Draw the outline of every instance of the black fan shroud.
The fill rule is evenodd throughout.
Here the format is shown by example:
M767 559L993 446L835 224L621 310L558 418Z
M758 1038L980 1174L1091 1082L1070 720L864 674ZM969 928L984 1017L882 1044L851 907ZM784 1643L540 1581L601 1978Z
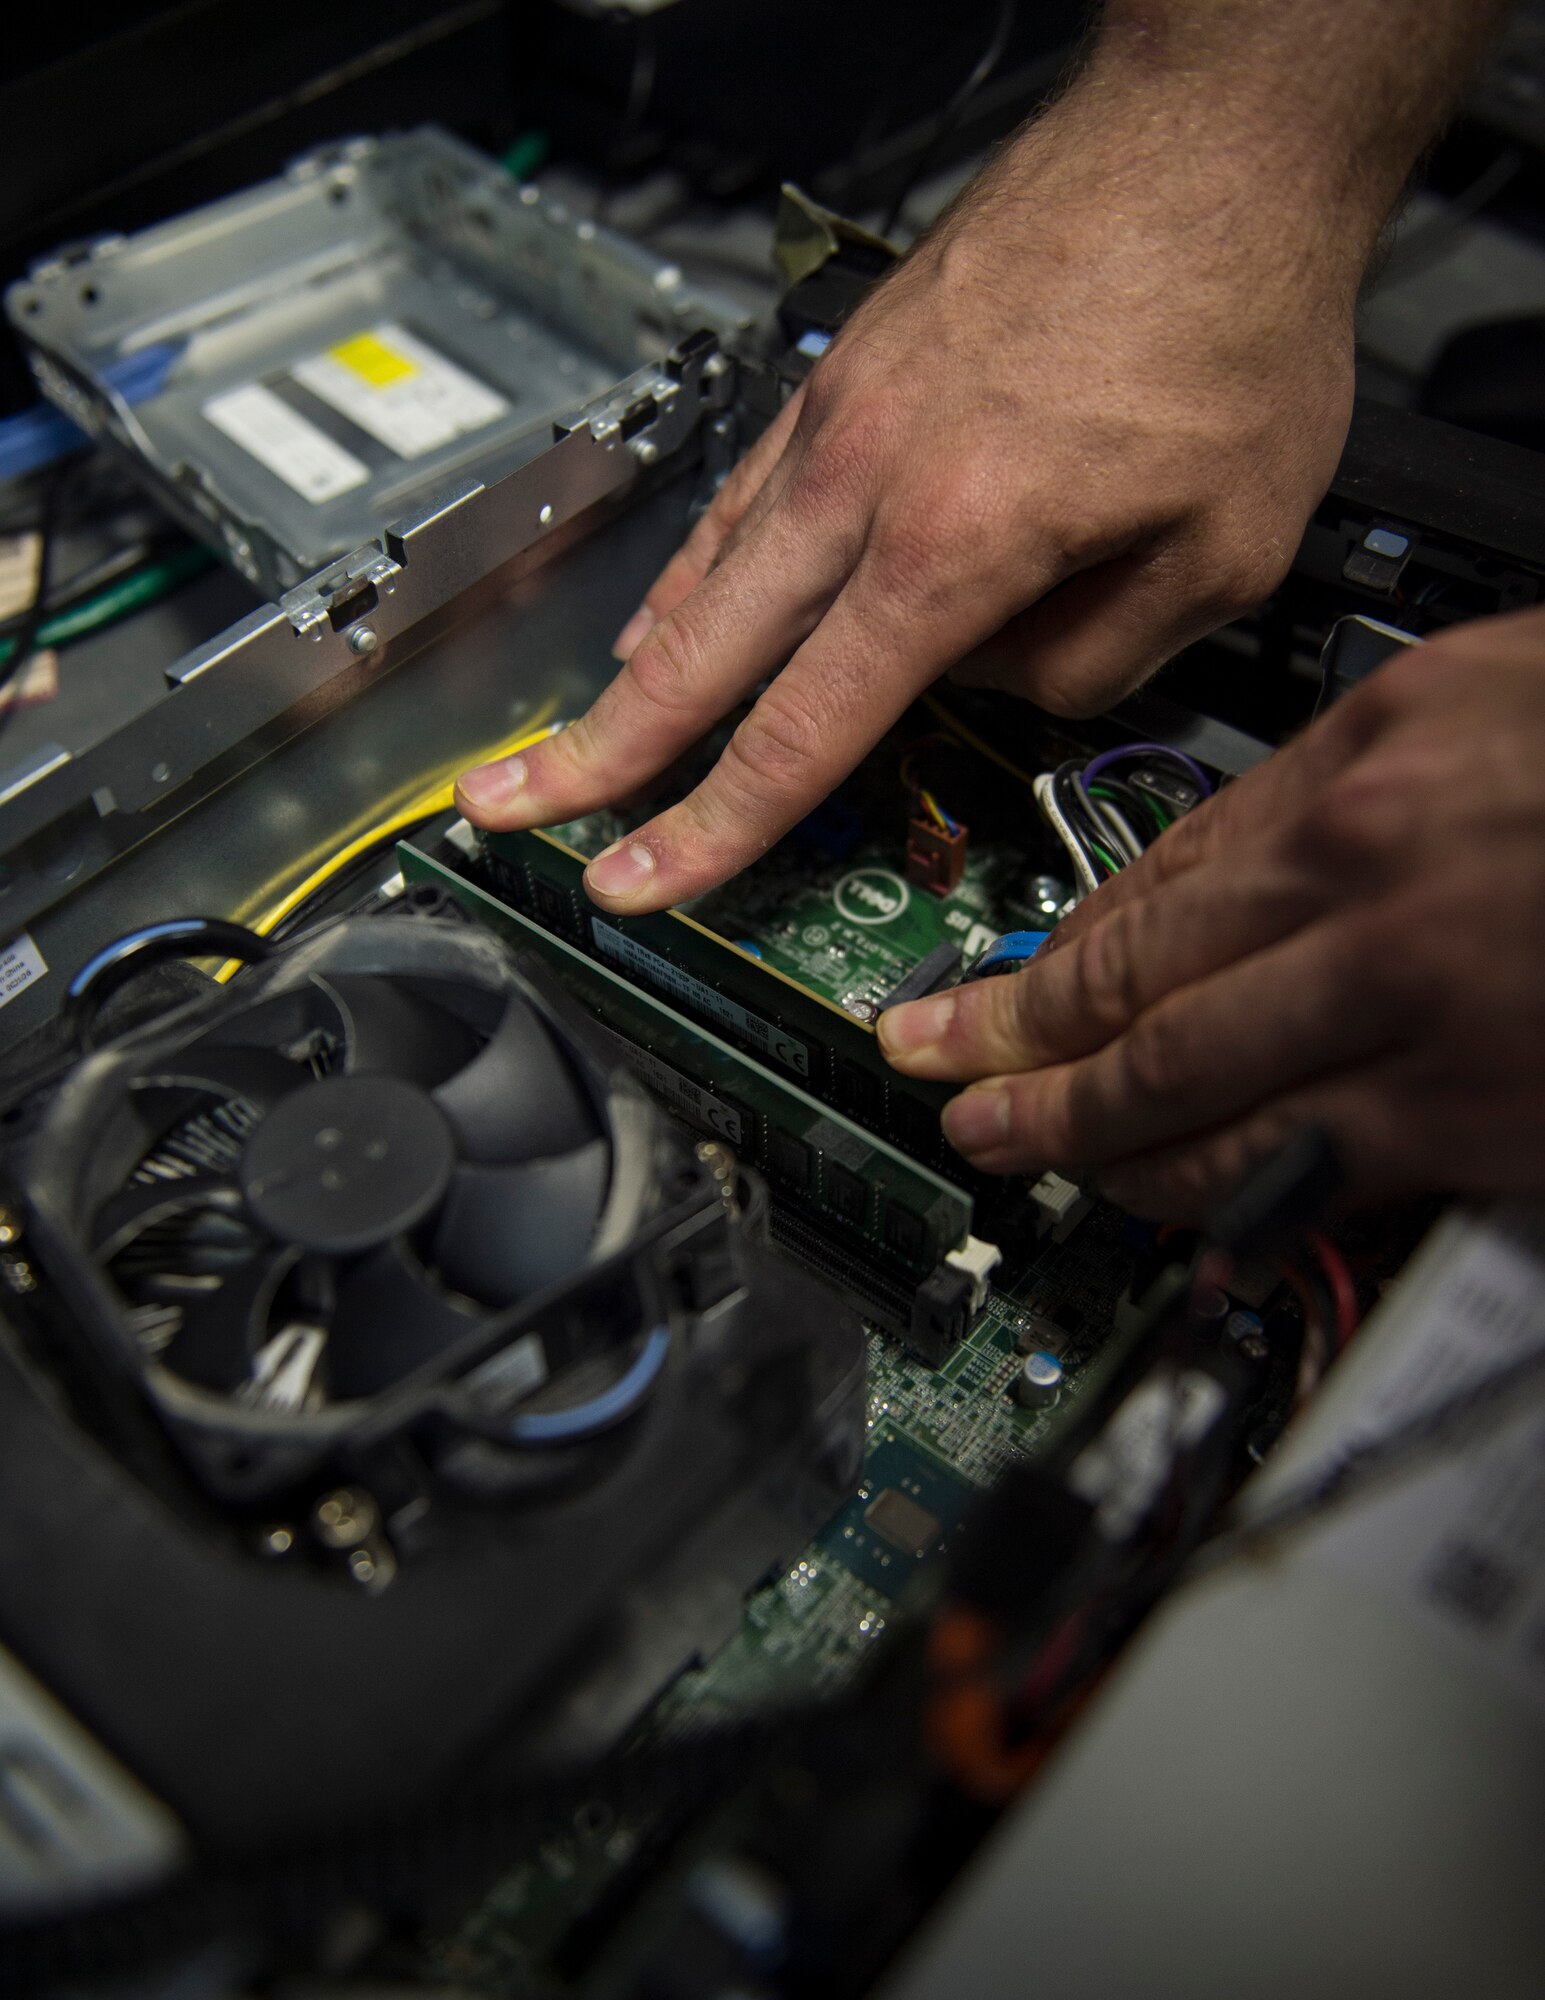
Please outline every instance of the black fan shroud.
M493 1315L578 1273L590 1259L625 1244L655 1199L650 1151L658 1120L614 1117L620 1082L593 1068L497 942L465 926L418 918L394 924L367 918L341 925L243 980L241 987L94 1053L65 1084L34 1148L34 1201L48 1223L85 1234L88 1302L124 1362L188 1417L187 1391L258 1424L339 1418L341 1405L423 1379Z

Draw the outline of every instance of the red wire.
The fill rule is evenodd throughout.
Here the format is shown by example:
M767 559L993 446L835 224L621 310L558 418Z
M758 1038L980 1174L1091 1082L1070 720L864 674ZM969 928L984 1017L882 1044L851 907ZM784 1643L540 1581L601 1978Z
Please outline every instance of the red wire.
M1334 1243L1321 1232L1309 1232L1305 1239L1316 1257L1329 1285L1334 1313L1333 1336L1338 1353L1348 1344L1356 1330L1360 1315L1354 1281L1344 1256Z

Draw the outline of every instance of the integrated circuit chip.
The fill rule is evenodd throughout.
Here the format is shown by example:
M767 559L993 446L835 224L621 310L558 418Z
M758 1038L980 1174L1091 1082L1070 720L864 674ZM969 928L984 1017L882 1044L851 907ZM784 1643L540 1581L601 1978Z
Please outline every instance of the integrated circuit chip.
M889 1487L877 1494L865 1508L864 1519L867 1525L893 1547L910 1557L919 1560L939 1542L942 1525L936 1516L895 1487Z

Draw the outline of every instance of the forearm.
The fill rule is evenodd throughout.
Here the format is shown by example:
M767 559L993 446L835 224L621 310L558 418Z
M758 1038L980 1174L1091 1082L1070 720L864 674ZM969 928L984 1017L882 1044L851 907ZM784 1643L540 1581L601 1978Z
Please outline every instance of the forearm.
M1508 10L1508 0L1107 0L1078 90L1089 99L1146 107L1157 133L1170 142L1193 143L1210 155L1233 149L1242 173L1254 180L1263 166L1277 176L1285 207L1305 199L1329 208L1366 257L1424 149L1435 139L1484 48Z

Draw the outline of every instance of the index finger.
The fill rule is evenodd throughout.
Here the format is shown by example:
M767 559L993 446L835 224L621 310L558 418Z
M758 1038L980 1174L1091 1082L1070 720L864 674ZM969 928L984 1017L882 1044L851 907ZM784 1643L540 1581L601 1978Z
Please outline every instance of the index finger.
M602 905L629 913L645 913L705 892L754 861L833 790L957 652L1003 622L1003 600L972 579L916 597L896 588L894 566L865 557L815 630L766 689L729 742L715 767L686 799L633 833L587 870L586 889ZM1024 571L1005 577L1000 593L1024 588Z

